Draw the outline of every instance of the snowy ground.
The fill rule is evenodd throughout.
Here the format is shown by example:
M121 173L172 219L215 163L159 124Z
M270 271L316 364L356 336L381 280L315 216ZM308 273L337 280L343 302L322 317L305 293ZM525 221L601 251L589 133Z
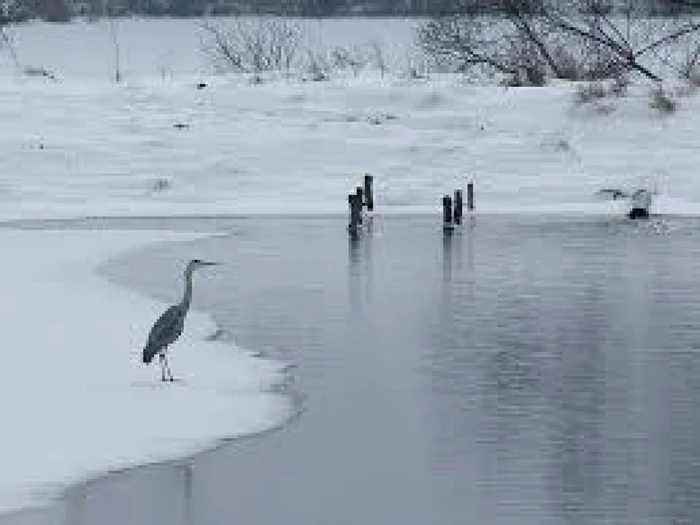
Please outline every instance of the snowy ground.
M6 67L0 80L0 219L31 218L239 213L345 213L348 194L367 172L376 175L377 209L382 213L410 211L437 214L441 195L475 181L477 213L622 213L622 205L598 202L592 194L604 187L656 187L655 212L700 215L699 149L700 95L680 97L678 112L662 117L649 107L649 86L633 85L627 96L580 107L573 105L575 86L561 83L544 88L518 89L468 84L458 77L407 78L399 69L384 77L366 72L357 77L305 83L293 78L252 85L244 78L210 77L195 58L192 33L184 39L190 54L171 49L165 57L141 40L125 44L125 84L109 83L108 38L104 24L68 26L30 26L18 31L17 50L25 63L57 68L62 81L17 77ZM5 300L0 303L6 345L0 351L6 374L0 384L0 418L3 422L3 445L0 449L0 511L37 501L68 483L109 468L186 453L216 437L259 430L282 416L285 404L275 396L259 392L276 378L276 366L202 340L209 327L204 317L194 318L176 355L175 368L187 371L192 380L184 385L153 386L158 370L142 368L137 355L148 328L142 319L155 318L161 307L135 293L113 288L92 274L96 265L121 251L164 239L163 233L17 232L0 232L4 255L0 269L7 278ZM136 21L126 26L146 39L166 22ZM88 55L83 76L80 62ZM204 79L206 89L194 89Z
M71 81L54 84L35 79L0 82L0 121L13 123L0 129L0 216L11 218L96 215L140 215L228 213L345 212L347 193L367 171L376 176L378 209L385 212L406 210L436 213L441 195L474 179L478 212L612 212L592 196L604 186L655 186L659 192L657 211L669 213L700 213L700 188L696 175L700 152L694 141L698 133L700 96L682 97L676 114L662 117L649 107L648 86L632 86L627 97L603 101L609 111L573 105L574 86L563 84L542 88L505 89L493 86L470 86L453 77L421 81L367 77L319 83L280 81L253 87L238 79L208 78L209 88L197 91L193 82L134 81L122 86Z
M4 343L0 349L4 372L0 387L0 415L3 437L0 453L0 514L20 507L38 505L59 494L67 485L115 468L185 455L212 444L219 438L261 431L280 422L290 407L279 394L269 393L269 388L282 377L278 364L250 356L247 352L219 343L204 341L214 329L206 316L195 312L188 320L186 332L173 350L172 360L173 372L184 380L180 383L160 384L158 365L144 367L138 357L150 327L148 319L154 320L164 307L133 292L110 285L92 272L105 258L151 243L185 237L163 232L135 232L1 231L0 242L3 247L2 272L6 277L4 299L0 304ZM195 279L207 279L205 269Z

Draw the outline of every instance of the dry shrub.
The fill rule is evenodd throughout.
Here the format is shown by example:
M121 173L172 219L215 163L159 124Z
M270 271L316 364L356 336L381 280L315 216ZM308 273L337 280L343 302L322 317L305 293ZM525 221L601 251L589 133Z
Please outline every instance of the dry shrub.
M609 89L611 94L617 97L624 97L627 93L630 82L629 75L624 72L620 72L614 79Z
M304 78L313 82L319 82L328 81L330 78L330 73L331 67L327 58L323 53L308 49L307 54L306 67L308 75Z
M385 51L384 47L382 43L378 41L372 41L369 47L369 51L372 63L379 70L382 77L386 75L389 69L387 60L385 55Z
M299 51L300 32L296 25L287 20L262 18L256 19L243 19L237 18L225 28L218 27L207 21L201 25L207 37L204 43L204 50L219 70L241 73L251 73L257 76L264 72L289 70L296 59Z
M610 92L604 83L599 81L589 82L578 85L574 95L574 102L578 105L582 105L594 103L609 97Z
M366 57L362 54L360 50L353 48L348 48L337 46L331 51L331 60L334 68L341 70L351 69L354 76L357 77L366 64Z
M674 113L677 108L677 102L670 97L663 88L661 85L651 91L650 98L649 107L663 115Z

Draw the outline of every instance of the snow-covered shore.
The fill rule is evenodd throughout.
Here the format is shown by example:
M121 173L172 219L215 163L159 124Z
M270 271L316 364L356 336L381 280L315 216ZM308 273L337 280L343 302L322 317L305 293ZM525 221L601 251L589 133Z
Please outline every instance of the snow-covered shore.
M0 359L4 373L0 386L0 417L3 423L3 445L0 450L0 513L47 504L69 485L111 470L186 455L215 444L219 439L260 432L280 423L289 412L287 399L269 390L281 377L281 364L256 357L239 348L205 340L214 329L207 315L191 311L185 334L173 349L173 364L183 382L161 384L157 364L147 367L140 363L139 355L150 326L164 306L133 292L109 284L94 273L95 266L118 253L156 242L194 236L143 231L0 231L4 255L0 267L4 280L4 300L0 302L3 337ZM196 278L207 279L205 271Z

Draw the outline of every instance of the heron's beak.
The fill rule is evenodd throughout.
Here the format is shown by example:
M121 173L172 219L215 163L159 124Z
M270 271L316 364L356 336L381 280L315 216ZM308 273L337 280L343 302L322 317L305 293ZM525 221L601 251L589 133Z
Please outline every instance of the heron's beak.
M204 266L213 266L218 265L221 263L217 262L203 261L201 264Z

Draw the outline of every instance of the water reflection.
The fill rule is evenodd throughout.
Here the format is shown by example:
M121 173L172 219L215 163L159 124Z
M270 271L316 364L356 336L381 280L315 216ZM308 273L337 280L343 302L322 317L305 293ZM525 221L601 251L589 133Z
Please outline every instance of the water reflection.
M668 441L666 450L668 465L668 485L659 487L665 492L666 511L674 524L685 525L700 523L700 443L698 439L700 432L699 394L698 365L697 351L691 349L676 353L674 366L670 369L668 402L666 406L668 422L666 438Z
M593 518L604 518L606 510L601 499L605 492L602 468L604 440L604 427L607 391L603 329L604 323L599 312L604 311L601 283L592 272L583 277L592 276L579 284L583 289L578 298L578 316L567 319L567 325L561 329L561 336L577 341L575 345L567 344L559 353L559 374L548 379L554 383L548 406L550 411L545 440L545 449L549 451L550 473L547 485L552 503L567 523L587 523Z
M700 428L694 409L698 388L690 361L682 369L687 379L666 379L663 367L649 365L650 348L657 342L667 345L681 335L669 327L687 307L698 313L696 298L666 297L655 307L648 297L667 294L669 281L677 279L670 267L668 241L638 236L601 250L572 230L572 237L559 237L559 242L546 245L520 240L509 258L510 269L499 269L493 258L481 266L472 258L467 270L457 270L456 234L443 237L441 301L427 357L439 418L436 422L435 462L471 454L480 458L477 480L481 512L500 523L598 523L645 523L659 515L674 523L699 523L700 470L690 458L700 458L700 447L692 437ZM663 459L651 457L659 437L665 440L666 431L653 430L656 423L648 420L650 396L684 400L684 404L676 402L664 427L671 433L669 487L654 481ZM496 271L499 277L496 287L486 284ZM479 242L466 253L487 251ZM674 386L669 393L658 390L665 382ZM678 358L665 352L661 360L667 363ZM464 494L470 491L465 484L459 490ZM651 276L654 264L659 275Z
M459 271L461 263L462 251L461 245L462 233L461 228L457 229L451 229L443 231L442 240L442 281L448 288L451 284L453 275L453 271Z
M356 236L348 235L348 294L351 311L360 312L364 304L371 301L373 290L373 259L372 248L374 241L374 216L364 217L364 227L360 234Z
M351 311L358 311L362 306L362 277L363 245L363 240L361 236L349 235L349 246L348 250L349 254L348 281L348 295Z

